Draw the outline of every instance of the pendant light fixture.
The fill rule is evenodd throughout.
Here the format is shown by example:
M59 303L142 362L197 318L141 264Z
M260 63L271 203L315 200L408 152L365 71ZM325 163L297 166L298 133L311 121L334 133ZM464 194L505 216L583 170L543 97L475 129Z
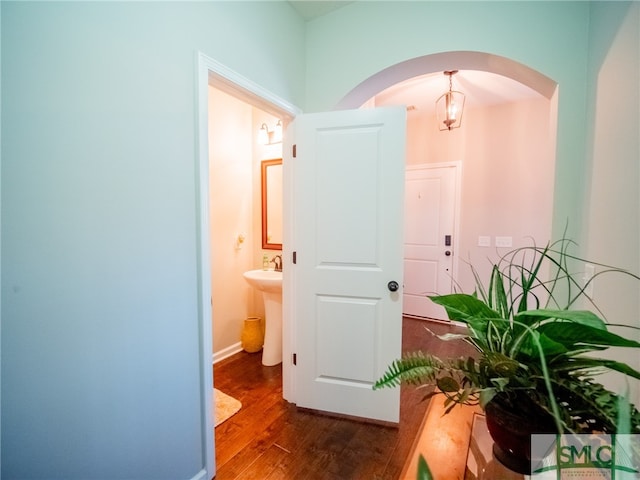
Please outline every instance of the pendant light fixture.
M459 70L448 70L443 72L449 79L449 90L438 98L436 102L436 109L437 121L440 131L450 130L461 127L462 117L465 99L465 95L461 92L452 90L452 78Z

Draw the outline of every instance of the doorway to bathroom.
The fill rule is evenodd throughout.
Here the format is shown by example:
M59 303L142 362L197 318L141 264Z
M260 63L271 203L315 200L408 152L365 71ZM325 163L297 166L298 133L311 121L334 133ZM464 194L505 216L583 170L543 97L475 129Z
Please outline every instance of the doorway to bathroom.
M247 149L252 149L257 137L255 129L259 130L263 123L268 124L275 118L280 119L284 126L300 112L296 107L285 102L209 57L199 52L198 57L198 131L196 177L198 197L196 202L198 237L198 312L200 329L201 403L204 420L202 427L203 450L208 478L215 476L214 403L213 363L240 350L238 335L241 323L249 308L253 293L242 277L242 272L253 267L255 254L253 244L261 239L254 224L259 222L248 210L262 210L252 206L260 201L260 161L255 161L253 154L249 154L250 161L233 162L239 155L246 158ZM225 291L216 289L217 277L226 288L227 275L234 275L235 286L245 291L245 297L238 301L246 311L235 318L235 340L229 345L214 349L213 321L214 304L225 299ZM264 156L282 157L281 148L274 143L272 147L263 146L257 158ZM221 216L228 226L219 232L215 229L212 214ZM228 116L216 109L226 104L234 104L234 113ZM210 124L215 124L216 145L210 150ZM222 160L212 168L211 150ZM227 262L234 264L235 274L229 272ZM214 190L217 200L215 207L211 206ZM229 135L224 134L235 125L236 129ZM251 127L256 122L262 122L256 127Z
M240 334L245 319L256 318L264 330L265 310L261 292L249 285L242 276L245 272L262 268L265 258L267 268L274 268L273 259L281 255L282 233L282 181L276 186L273 169L282 157L281 137L275 138L273 131L281 119L211 84L208 89L209 202L213 347L213 363L217 362L241 350ZM272 133L263 139L258 133L268 130ZM264 208L270 195L269 209ZM267 174L272 178L268 181Z

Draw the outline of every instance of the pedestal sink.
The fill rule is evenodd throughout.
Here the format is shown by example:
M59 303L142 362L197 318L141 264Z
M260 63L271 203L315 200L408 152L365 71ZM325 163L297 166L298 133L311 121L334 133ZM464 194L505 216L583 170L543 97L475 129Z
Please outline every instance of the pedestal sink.
M271 270L252 270L244 273L243 276L250 285L262 292L265 310L265 335L262 358L262 364L266 366L271 366L276 365L282 362L282 272Z

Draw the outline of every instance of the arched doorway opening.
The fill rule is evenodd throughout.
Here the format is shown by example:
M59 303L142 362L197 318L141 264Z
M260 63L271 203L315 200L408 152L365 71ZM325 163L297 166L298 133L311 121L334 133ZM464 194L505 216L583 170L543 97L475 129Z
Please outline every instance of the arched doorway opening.
M538 92L543 96L551 100L556 93L557 83L548 77L525 65L505 57L482 52L466 51L452 51L426 55L410 59L388 67L366 79L350 91L337 105L336 109L358 108L368 100L389 87L415 77L436 72L455 69L462 70L474 70L494 73L514 80Z
M393 65L369 77L349 92L338 104L338 108L354 108L405 104L407 108L407 167L459 163L462 177L459 194L455 243L457 261L474 263L482 278L488 277L489 263L486 259L520 246L547 243L552 237L556 152L557 110L558 85L555 81L531 68L508 58L482 52L454 51L422 56ZM441 72L454 69L459 70L456 87L467 95L462 128L448 132L440 132L436 123L434 107L435 101L448 85ZM452 274L456 283L464 289L472 289L474 280L469 269L454 263ZM405 271L411 270L405 263Z

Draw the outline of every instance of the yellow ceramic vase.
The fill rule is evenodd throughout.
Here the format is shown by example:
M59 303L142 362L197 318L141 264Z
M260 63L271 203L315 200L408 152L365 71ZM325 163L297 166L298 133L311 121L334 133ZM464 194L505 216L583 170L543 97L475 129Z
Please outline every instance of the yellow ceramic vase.
M241 335L242 348L247 352L252 353L260 351L262 349L264 341L264 334L262 328L260 317L248 317L244 322L244 326Z

